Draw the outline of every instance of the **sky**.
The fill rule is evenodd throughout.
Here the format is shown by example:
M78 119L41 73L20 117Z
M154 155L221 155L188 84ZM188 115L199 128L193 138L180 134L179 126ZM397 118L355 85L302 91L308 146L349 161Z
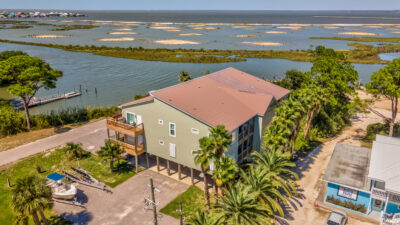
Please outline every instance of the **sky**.
M0 8L7 9L54 9L77 10L400 10L400 0L140 0L52 0L0 0Z

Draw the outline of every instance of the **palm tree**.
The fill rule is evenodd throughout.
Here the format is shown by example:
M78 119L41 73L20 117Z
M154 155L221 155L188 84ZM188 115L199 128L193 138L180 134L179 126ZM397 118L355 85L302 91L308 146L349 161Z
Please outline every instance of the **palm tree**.
M276 181L280 184L279 187L283 189L290 198L292 196L292 192L297 195L297 189L295 186L295 182L298 178L298 174L293 171L290 168L297 166L294 162L290 161L291 154L288 152L284 152L280 150L270 150L262 149L261 153L257 152L253 152L252 156L255 162L265 168L268 173L271 177L272 180Z
M185 82L189 80L191 80L191 78L188 72L184 71L183 71L179 74L179 78L178 81L181 82Z
M210 199L208 187L208 183L207 172L208 172L210 168L210 164L214 157L213 149L214 149L213 145L211 141L208 137L204 137L200 139L199 138L199 143L200 149L196 151L193 152L194 156L195 164L198 165L200 164L202 175L203 173L204 184L204 188L206 203L207 210L211 209L210 208Z
M123 151L120 147L118 143L114 143L109 140L107 140L106 139L105 144L98 152L97 150L97 154L110 162L110 170L112 174L113 172L113 165L115 160L118 159L118 168L119 166L119 160Z
M52 197L51 188L46 185L46 180L39 178L35 176L32 176L17 180L16 185L12 191L12 204L11 206L17 214L17 219L20 223L24 221L24 216L32 216L34 221L35 225L39 225L41 224L39 220L38 213L41 215L43 222L47 225L48 222L43 212L46 208L51 208L52 204Z
M306 121L304 129L304 137L308 139L309 132L314 115L318 113L321 109L323 105L327 100L327 94L325 90L320 87L315 85L310 85L309 88L305 88L303 89L307 92L306 93L303 97L303 104L305 104L307 109L307 114Z
M271 149L277 149L282 150L284 151L289 145L289 138L291 134L291 130L286 121L283 120L279 117L275 116L270 124L267 128L265 132L264 139L264 146L268 146Z
M273 176L272 174L268 173L267 169L260 165L251 164L248 169L247 173L242 170L241 172L241 176L243 180L246 185L250 186L252 191L258 193L257 199L260 203L268 209L268 214L272 217L274 212L278 211L281 216L285 216L283 210L280 204L280 202L287 204L285 197L280 193L279 188L281 185L278 181L274 181L271 176Z
M74 159L72 158L78 159L82 158L85 154L85 151L83 149L81 144L76 144L72 142L68 142L66 145L65 150L67 154L69 159Z
M237 164L233 158L227 156L223 156L220 160L216 161L215 166L216 164L216 168L213 172L213 177L216 181L216 183L220 190L222 191L221 187L225 185L234 180L235 177L238 170Z
M229 131L226 130L224 125L219 125L209 129L210 133L209 136L214 146L214 152L217 159L220 159L223 155L225 151L227 151L232 141L232 137L230 135Z
M208 211L198 210L191 218L187 224L190 225L222 225L224 224L222 216L217 216L212 213Z
M257 200L256 200L259 193L255 192L252 192L251 187L247 185L241 183L237 183L236 185L230 187L225 191L225 195L221 197L215 206L215 212L223 214L223 215L228 224L237 225L251 225L255 224L259 225L263 224L271 224L270 218L268 215L268 209L264 205L258 204Z

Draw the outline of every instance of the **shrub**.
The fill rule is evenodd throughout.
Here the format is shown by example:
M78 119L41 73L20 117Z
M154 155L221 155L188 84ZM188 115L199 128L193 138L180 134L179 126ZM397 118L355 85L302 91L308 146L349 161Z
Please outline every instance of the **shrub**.
M332 196L328 196L326 200L327 202L344 207L352 210L364 213L366 213L367 210L365 206L361 204L356 204L350 201L342 201L339 199Z
M389 132L389 123L381 124L383 123L377 123L373 124L369 124L367 127L367 132L365 136L363 137L363 141L367 142L371 142L375 140L376 138L376 134L379 134L388 136ZM400 124L398 123L397 122L394 126L394 131L393 136L400 136Z

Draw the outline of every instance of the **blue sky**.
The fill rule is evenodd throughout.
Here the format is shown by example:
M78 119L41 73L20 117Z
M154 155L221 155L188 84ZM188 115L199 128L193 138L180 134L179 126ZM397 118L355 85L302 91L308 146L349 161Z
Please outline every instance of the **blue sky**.
M140 0L142 1L134 0L0 0L0 8L11 9L50 9L93 10L400 10L400 0Z

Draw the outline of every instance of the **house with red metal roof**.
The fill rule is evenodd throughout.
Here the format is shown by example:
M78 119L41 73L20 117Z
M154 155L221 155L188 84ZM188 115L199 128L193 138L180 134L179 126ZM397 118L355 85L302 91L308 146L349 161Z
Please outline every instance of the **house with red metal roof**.
M277 102L286 97L290 91L252 75L233 68L228 68L223 70L163 89L150 92L148 97L126 103L121 105L122 115L107 119L107 127L109 131L115 131L115 139L125 150L129 154L135 156L136 162L140 154L154 155L158 165L160 160L166 160L168 172L171 163L177 164L179 172L183 166L196 170L200 169L194 163L193 151L198 150L198 140L202 137L209 135L209 129L218 125L223 125L231 133L232 143L229 149L225 154L235 159L240 163L254 150L260 150L264 131L266 127L272 119Z

